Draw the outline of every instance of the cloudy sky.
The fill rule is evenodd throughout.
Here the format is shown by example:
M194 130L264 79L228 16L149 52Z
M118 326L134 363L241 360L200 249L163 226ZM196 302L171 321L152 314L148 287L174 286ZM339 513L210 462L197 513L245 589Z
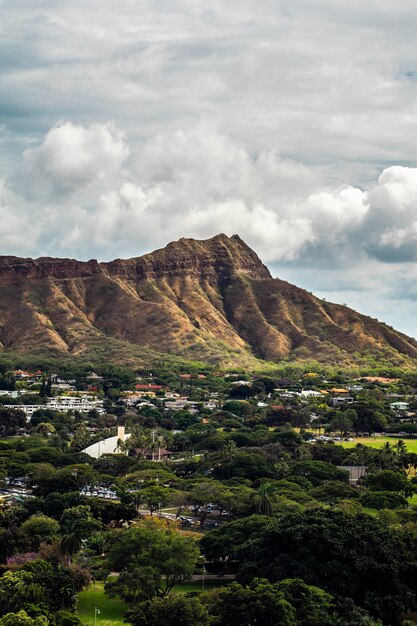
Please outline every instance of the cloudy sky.
M220 232L239 235L258 252L274 274L304 287L329 300L346 303L416 337L417 333L417 61L415 0L242 0L238 3L225 0L36 0L0 0L0 254L27 256L65 256L106 260L143 254L182 236L205 238Z

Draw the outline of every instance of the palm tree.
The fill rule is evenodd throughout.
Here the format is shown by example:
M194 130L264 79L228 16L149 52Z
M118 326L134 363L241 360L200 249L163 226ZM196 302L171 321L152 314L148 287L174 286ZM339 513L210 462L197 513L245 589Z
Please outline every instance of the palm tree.
M267 516L272 516L272 503L270 498L271 490L271 484L268 482L263 482L259 487L256 493L255 492L256 509L259 514Z
M127 454L129 452L130 448L128 444L129 439L121 440L123 439L118 439L117 442L116 448L114 452L122 454L123 453Z
M146 453L151 453L152 455L152 461L155 461L155 453L157 453L160 448L161 444L162 437L156 437L156 431L152 429L151 434L151 438L148 443L146 447Z
M60 547L62 554L68 557L68 564L71 565L71 557L78 553L80 551L82 544L82 538L81 533L76 530L74 531L62 536Z
M62 554L68 557L68 563L70 564L72 555L73 556L81 550L83 540L91 535L93 531L99 527L99 523L92 517L89 506L79 505L65 510L61 518L62 535L60 547Z
M396 445L395 447L397 455L398 458L402 466L404 466L404 461L406 456L408 452L407 447L404 441L400 439L401 440L398 440Z
M312 459L311 446L307 445L309 444L305 444L300 446L295 450L295 455L294 455L297 460L308 460Z
M131 429L131 434L130 438L125 441L124 449L129 453L136 450L136 454L141 457L144 457L149 449L152 443L152 438L150 433L151 432L137 425L133 425Z
M375 458L370 459L365 461L364 464L370 467L375 465L375 469L386 469L391 467L395 462L395 452L394 447L390 442L385 442L381 448L381 454Z
M290 467L291 459L290 455L287 451L282 454L280 458L274 465L275 469L279 472L281 478L282 478L288 475Z
M227 465L227 479L231 478L230 477L230 469L231 463L236 455L237 448L236 444L233 440L229 440L224 446L221 451L222 456Z

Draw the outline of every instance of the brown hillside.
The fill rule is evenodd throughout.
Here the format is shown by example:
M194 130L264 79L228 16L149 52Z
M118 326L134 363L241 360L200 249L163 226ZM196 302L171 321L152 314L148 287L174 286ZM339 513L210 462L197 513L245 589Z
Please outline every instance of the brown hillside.
M272 277L255 253L237 236L219 235L205 241L182 239L150 254L127 260L118 259L109 263L81 262L70 259L39 258L35 260L0 256L0 350L31 354L38 353L88 355L93 351L120 360L137 360L138 348L214 362L224 365L249 363L253 357L273 361L284 359L313 359L337 363L353 362L362 356L371 356L395 364L408 364L417 358L417 342L374 320L342 306L324 302L304 290Z

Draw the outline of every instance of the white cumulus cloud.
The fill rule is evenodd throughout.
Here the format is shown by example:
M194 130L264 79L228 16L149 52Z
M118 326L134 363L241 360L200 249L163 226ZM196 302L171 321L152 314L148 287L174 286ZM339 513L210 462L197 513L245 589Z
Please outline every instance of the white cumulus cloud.
M37 147L28 149L23 154L23 162L19 171L19 177L23 184L22 188L29 197L34 196L51 195L60 196L70 194L85 186L97 181L108 182L121 172L123 164L129 155L129 150L123 133L112 123L100 124L95 124L88 128L75 125L69 122L61 122L49 130L41 145Z

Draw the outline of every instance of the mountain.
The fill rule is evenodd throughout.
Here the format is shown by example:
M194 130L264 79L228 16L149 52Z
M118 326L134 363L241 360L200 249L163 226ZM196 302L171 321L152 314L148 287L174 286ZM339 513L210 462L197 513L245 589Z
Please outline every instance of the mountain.
M325 302L304 290L271 276L256 254L237 236L218 235L205 241L182 239L154 252L137 258L100 263L95 260L85 262L69 259L39 258L35 260L6 256L0 257L0 351L26 354L79 355L139 364L167 354L223 365L256 366L258 359L271 361L312 359L342 365L372 360L393 365L410 365L417 357L417 342L379 322L343 306Z

